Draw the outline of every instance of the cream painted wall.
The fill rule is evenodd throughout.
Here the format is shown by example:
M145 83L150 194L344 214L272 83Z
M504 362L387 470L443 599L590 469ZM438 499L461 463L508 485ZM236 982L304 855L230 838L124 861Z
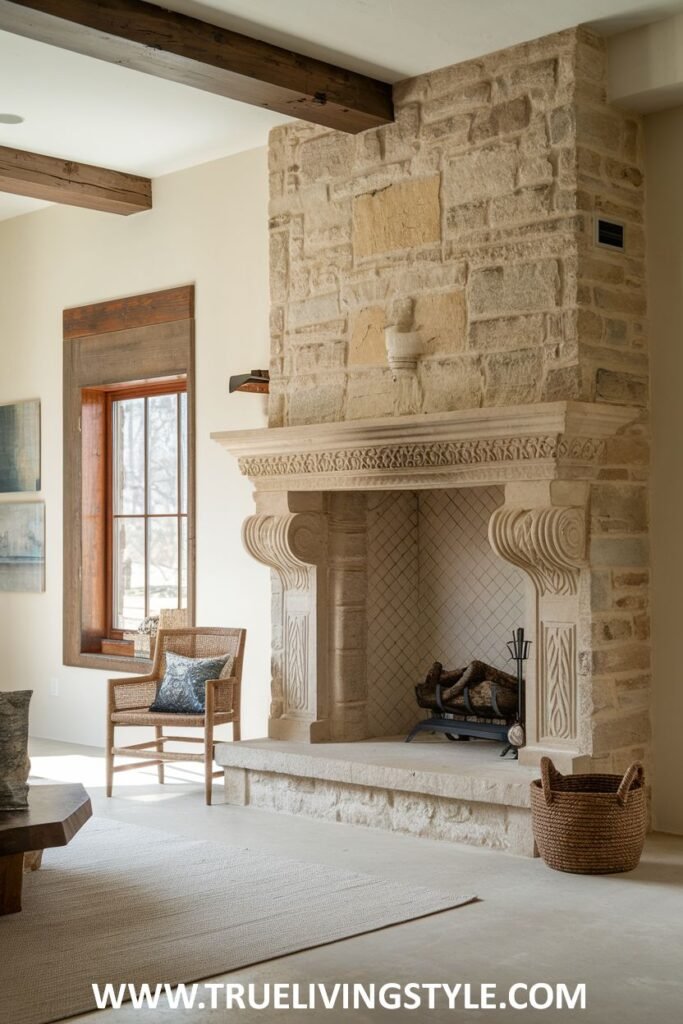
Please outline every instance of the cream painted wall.
M646 117L647 226L650 316L652 344L653 488L652 496L654 672L655 826L661 830L683 834L683 525L683 188L683 106Z
M626 32L616 34L608 38L608 96L611 101L625 107L645 113L679 105L683 97L683 13L678 13L670 17L645 24Z
M99 745L104 739L105 673L62 666L62 457L62 364L61 316L63 308L189 283L196 284L197 473L197 623L247 626L244 736L265 735L269 697L270 595L268 570L254 562L241 548L240 523L252 509L250 488L227 453L208 437L212 431L266 425L265 398L253 395L228 395L228 375L268 364L267 150L258 149L155 180L153 211L125 218L56 206L0 223L0 402L37 397L42 401L42 465L47 534L47 590L41 595L0 593L0 689L34 688L30 727L33 735ZM59 680L59 697L50 696L50 679Z

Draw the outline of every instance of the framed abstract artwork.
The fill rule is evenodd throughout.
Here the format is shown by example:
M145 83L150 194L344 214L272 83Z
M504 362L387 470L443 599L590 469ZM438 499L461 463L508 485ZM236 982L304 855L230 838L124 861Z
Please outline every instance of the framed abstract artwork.
M0 502L0 592L41 592L45 590L45 504L41 502Z
M30 400L10 404L0 405L0 493L31 492L41 490L41 471L40 400Z

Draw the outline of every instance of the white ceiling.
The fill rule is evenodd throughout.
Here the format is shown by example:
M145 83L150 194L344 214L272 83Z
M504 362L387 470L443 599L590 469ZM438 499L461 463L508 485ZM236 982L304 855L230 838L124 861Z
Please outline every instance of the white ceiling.
M585 22L607 35L683 10L683 0L200 0L163 0L164 7L194 16L362 72L393 81L439 68Z
M0 113L22 114L26 122L17 126L0 125L0 144L147 175L153 177L265 144L270 127L286 119L276 114L6 33L0 31ZM612 33L683 10L683 0L665 3L660 0L285 0L162 0L164 6L391 81L451 64L583 22L590 22L602 32ZM46 204L0 193L0 220L27 212Z
M37 152L154 177L264 144L270 127L286 119L276 114L137 72L0 31L0 112L23 115L25 122L17 126L0 124L0 145ZM32 200L0 194L0 220L45 205Z

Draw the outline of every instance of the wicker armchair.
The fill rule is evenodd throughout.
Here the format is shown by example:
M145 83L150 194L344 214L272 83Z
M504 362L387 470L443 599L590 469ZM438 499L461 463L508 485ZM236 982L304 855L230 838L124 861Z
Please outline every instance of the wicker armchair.
M109 679L108 686L106 767L107 797L112 795L114 773L138 768L146 764L157 765L159 783L164 783L164 763L176 761L195 761L205 763L205 803L211 804L213 778L223 773L213 771L214 727L226 723L232 723L233 740L240 739L240 708L242 667L246 633L245 629L184 627L177 629L160 629L157 636L152 670L148 675L123 679ZM196 715L153 712L149 711L165 671L165 659L167 651L190 657L216 657L228 653L235 657L232 677L207 681L205 693L205 713ZM154 727L156 739L117 748L114 738L115 727L121 725ZM163 746L167 741L204 744L203 753L167 752ZM164 735L163 730L165 726L200 727L205 731L203 737ZM136 763L114 766L115 755L140 758Z

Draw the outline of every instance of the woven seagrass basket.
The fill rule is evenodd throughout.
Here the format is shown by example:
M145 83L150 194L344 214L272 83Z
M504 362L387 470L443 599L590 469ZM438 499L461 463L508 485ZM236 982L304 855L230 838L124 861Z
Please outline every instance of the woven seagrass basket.
M639 763L632 764L623 776L596 774L562 776L547 756L541 759L541 778L531 783L531 799L533 832L540 855L548 866L556 870L582 874L603 874L630 871L638 865L646 836L647 815L643 766Z

